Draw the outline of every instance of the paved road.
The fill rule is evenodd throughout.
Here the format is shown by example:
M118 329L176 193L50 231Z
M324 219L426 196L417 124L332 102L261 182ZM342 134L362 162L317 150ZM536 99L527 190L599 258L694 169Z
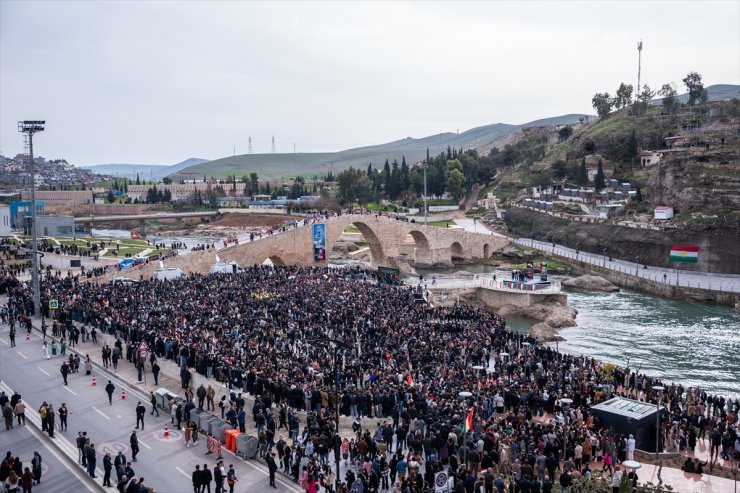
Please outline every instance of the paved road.
M639 276L644 279L685 287L706 289L725 292L740 293L740 275L685 271L659 267L639 265L635 262L616 259L612 260L605 256L581 251L576 254L576 250L560 245L539 241L527 238L521 238L511 240L520 245L535 248L548 253L589 263L617 271Z
M77 448L73 443L78 431L87 431L98 451L98 481L102 483L102 460L104 452L121 450L130 458L129 437L135 425L135 407L139 399L146 404L148 400L130 385L114 381L116 388L113 404L109 405L104 388L109 376L94 368L98 386L91 386L91 378L83 373L69 375L69 386L64 386L60 372L61 358L46 360L42 358L41 337L34 332L29 342L19 336L15 348L10 347L6 332L0 339L0 378L4 384L20 393L27 404L27 414L38 416L36 411L44 400L58 408L64 401L70 411L68 432L56 432L55 444L74 452ZM178 431L170 430L170 439L163 438L164 423L169 422L169 417L156 418L146 414L145 431L138 431L140 447L138 462L133 464L134 471L159 493L175 493L192 491L191 474L195 464L207 463L211 469L215 464L214 456L206 456L205 440L201 440L197 448L186 448ZM233 462L240 480L236 491L268 491L267 469L255 461L246 462L223 450L226 467ZM277 491L290 492L300 490L286 478L279 478ZM46 437L28 440L29 447L40 446L51 441ZM126 390L127 400L120 400L122 387ZM56 491L75 491L65 489Z
M33 488L35 492L62 491L76 492L85 491L98 492L97 486L86 482L84 473L81 468L74 467L72 462L57 450L55 446L51 445L48 439L43 438L40 430L33 425L27 419L27 425L19 426L16 421L11 431L0 430L0 440L2 444L2 453L11 452L13 456L19 456L24 467L30 467L34 452L38 452L42 458L42 470L41 483ZM0 385L6 393L10 390Z

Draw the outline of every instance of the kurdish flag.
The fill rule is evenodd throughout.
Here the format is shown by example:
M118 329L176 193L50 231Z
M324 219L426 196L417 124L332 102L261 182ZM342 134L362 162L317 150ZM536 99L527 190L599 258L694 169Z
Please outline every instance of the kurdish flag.
M699 246L675 245L671 246L669 261L673 261L691 263L696 263L698 260Z
M473 412L472 407L469 411L469 412L465 421L464 430L465 434L466 433L471 431L473 427Z

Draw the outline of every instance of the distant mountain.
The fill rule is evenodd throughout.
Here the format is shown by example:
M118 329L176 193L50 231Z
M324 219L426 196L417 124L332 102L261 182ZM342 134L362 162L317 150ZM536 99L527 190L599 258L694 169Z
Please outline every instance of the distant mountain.
M709 101L721 101L736 98L740 98L740 85L720 84L708 86L705 89L707 90ZM687 103L689 99L689 93L679 94L678 98L681 103ZM662 98L651 100L651 104L656 105L662 104Z
M437 155L449 147L468 149L475 148L491 143L494 139L526 127L577 123L583 114L570 114L517 125L498 123L474 128L458 134L447 132L420 138L407 138L383 144L360 147L332 153L316 153L252 154L231 156L192 166L169 176L175 180L201 175L214 176L236 175L238 178L255 171L262 178L278 178L292 176L323 176L331 169L336 173L351 166L365 169L370 162L374 168L382 168L387 158L391 163L395 158L400 163L403 156L410 165L426 158L427 148L431 155Z
M197 158L190 158L173 165L130 164L103 164L84 166L80 167L90 169L95 173L105 175L110 175L125 178L136 179L137 172L141 179L146 179L159 180L166 176L192 166L207 162L208 160Z

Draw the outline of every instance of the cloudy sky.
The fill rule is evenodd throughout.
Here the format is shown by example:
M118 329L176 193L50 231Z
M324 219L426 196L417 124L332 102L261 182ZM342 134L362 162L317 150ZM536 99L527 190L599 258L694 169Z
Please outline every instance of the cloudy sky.
M217 158L246 151L250 134L255 152L269 152L273 134L280 152L330 151L500 122L517 123L568 113L593 113L590 102L594 92L614 91L621 81L636 84L638 40L644 41L642 80L655 87L673 81L682 93L681 80L689 70L702 73L705 84L740 83L740 2L553 2L265 2L0 0L0 152L10 156L24 150L17 120L46 119L48 129L36 138L36 153L48 157L65 157L75 164L120 163L172 164L189 157Z

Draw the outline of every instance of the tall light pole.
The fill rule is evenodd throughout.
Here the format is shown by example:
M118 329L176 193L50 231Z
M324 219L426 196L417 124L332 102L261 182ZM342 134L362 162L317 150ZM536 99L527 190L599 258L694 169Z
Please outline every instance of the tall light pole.
M642 41L639 41L637 46L638 52L638 74L637 87L635 91L635 95L636 97L640 90L641 72L641 53L643 45Z
M45 121L22 121L17 123L19 132L26 134L29 142L29 161L31 182L30 201L31 199L32 222L31 226L32 236L32 279L34 310L34 317L40 317L40 291L38 270L39 272L37 242L36 213L35 188L35 176L33 150L33 135L44 130Z

